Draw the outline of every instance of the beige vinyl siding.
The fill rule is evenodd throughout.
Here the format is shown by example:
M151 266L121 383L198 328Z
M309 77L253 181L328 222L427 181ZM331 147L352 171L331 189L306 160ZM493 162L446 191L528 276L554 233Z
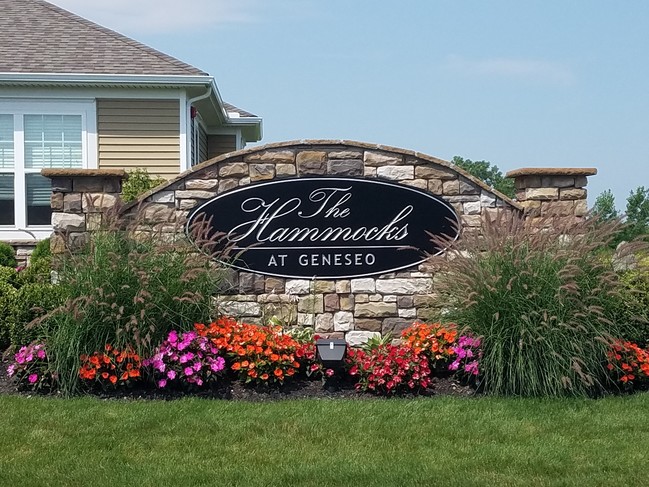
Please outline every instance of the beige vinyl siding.
M98 134L99 168L122 168L129 170L136 168L146 168L150 175L171 178L180 172L179 100L136 100L98 99L97 104L97 126Z
M207 157L210 159L226 153L236 151L236 135L208 135L207 140Z

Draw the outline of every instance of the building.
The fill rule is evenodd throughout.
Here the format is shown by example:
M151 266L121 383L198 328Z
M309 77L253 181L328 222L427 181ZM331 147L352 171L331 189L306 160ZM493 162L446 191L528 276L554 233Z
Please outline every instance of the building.
M199 69L42 0L0 0L0 239L21 246L49 236L51 232L50 181L39 174L42 168L146 168L150 174L170 179L194 165L215 156L243 148L247 142L256 142L262 138L262 122L259 117L224 102L213 77Z

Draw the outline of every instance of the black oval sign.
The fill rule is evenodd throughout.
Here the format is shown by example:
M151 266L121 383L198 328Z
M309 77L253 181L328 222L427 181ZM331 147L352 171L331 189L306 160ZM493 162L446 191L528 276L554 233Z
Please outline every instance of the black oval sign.
M229 249L231 257L228 264L241 270L277 277L319 279L353 278L382 274L414 266L422 262L430 255L438 254L444 250L431 241L431 235L448 235L452 240L458 237L459 219L451 205L441 199L418 189L382 180L370 179L313 177L282 179L245 186L220 195L196 208L189 217L187 231L190 236L197 223L208 221L208 236L219 235L218 246Z

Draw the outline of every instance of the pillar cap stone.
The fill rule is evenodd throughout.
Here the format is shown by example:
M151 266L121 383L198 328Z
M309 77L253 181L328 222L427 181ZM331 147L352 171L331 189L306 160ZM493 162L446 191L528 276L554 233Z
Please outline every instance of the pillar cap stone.
M509 178L513 178L529 176L592 176L597 174L597 168L520 168L507 172L505 177Z
M41 176L52 178L59 177L119 177L123 179L126 179L128 175L124 169L96 169L64 168L49 168L41 170Z

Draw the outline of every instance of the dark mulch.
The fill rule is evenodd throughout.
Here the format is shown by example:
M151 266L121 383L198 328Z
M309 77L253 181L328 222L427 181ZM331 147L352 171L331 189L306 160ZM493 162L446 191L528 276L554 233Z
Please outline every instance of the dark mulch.
M282 388L257 388L245 386L239 382L223 380L218 386L206 389L197 389L191 392L191 396L213 399L258 402L311 398L324 399L374 399L379 397L371 394L356 391L351 383L342 383L334 390L328 390L320 380L298 379L286 383ZM187 397L188 393L180 390L168 389L161 390L153 387L140 387L136 388L120 388L113 391L104 392L100 391L90 391L91 394L104 399L146 400L173 400ZM474 388L462 384L451 378L434 378L432 387L426 392L425 396L448 396L469 397L476 394ZM6 373L9 362L8 357L0 357L0 395L34 395L34 392L19 391ZM415 397L409 394L401 397Z

